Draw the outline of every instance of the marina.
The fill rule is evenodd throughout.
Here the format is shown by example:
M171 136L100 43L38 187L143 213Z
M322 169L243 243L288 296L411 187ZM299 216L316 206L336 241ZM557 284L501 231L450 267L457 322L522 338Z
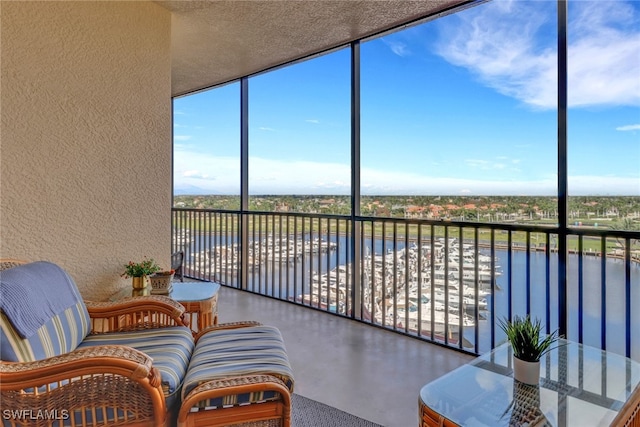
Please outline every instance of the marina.
M362 260L361 299L362 315L367 321L387 327L405 329L411 333L426 335L454 343L459 341L462 330L472 331L477 322L487 319L488 299L494 282L502 273L499 266L488 255L477 253L466 245L461 248L457 239L436 239L433 244L425 241L420 247L416 243L394 249L372 248L370 241ZM254 286L268 280L269 271L278 270L278 275L285 274L285 281L294 285L281 290L289 300L340 314L349 316L353 289L352 263L347 262L346 242L330 241L314 236L303 239L292 236L268 236L263 239L250 241L248 260L249 276ZM194 251L190 254L192 266L199 274L216 277L223 275L237 276L240 266L240 249L237 243L230 241ZM184 233L178 233L183 244L190 242Z
M269 236L259 233L249 240L247 267L247 290L365 321L386 328L457 346L462 335L462 347L476 346L479 352L492 349L492 340L501 340L496 320L508 315L510 310L523 311L529 304L532 315L549 320L552 329L557 325L557 312L548 305L555 300L558 288L557 255L552 251L504 250L497 241L494 250L481 246L477 248L455 239L436 238L409 241L377 238L363 238L363 251L360 261L360 287L353 286L354 277L351 242L346 236L315 232ZM610 330L625 328L625 265L619 258L585 256L580 264L578 255L570 254L568 268L569 313L574 318L581 316L585 342L598 346L603 326L600 320L603 307L608 312L606 328ZM191 232L185 229L174 232L174 244L185 249L185 266L193 277L219 281L231 287L240 284L241 253L235 234ZM624 348L624 334L609 334L608 346ZM640 283L640 266L634 261L631 270L632 283ZM640 316L633 312L630 321L632 330L640 330ZM570 336L578 336L579 330L578 321L569 324ZM607 297L605 303L601 302L602 282L606 277ZM631 298L640 298L640 289L632 285ZM585 302L582 307L578 302L581 293ZM475 273L479 280L471 279Z

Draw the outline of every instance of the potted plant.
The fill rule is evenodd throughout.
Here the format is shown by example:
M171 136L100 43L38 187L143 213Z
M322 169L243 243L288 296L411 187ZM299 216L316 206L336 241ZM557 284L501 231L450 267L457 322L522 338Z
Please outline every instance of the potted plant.
M159 266L152 257L148 259L145 257L143 261L138 263L131 261L124 266L125 270L121 276L125 278L132 278L132 288L137 289L146 288L148 281L148 276L162 269Z
M542 325L539 319L532 320L530 316L522 317L515 315L512 321L506 320L500 320L500 326L505 333L513 351L514 379L527 384L538 384L540 373L540 361L541 357L551 350L553 344L559 340L558 330L546 336L542 336Z
M172 269L165 271L159 271L154 274L150 277L151 289L151 294L156 294L167 295L171 292L172 286L172 280L176 270Z

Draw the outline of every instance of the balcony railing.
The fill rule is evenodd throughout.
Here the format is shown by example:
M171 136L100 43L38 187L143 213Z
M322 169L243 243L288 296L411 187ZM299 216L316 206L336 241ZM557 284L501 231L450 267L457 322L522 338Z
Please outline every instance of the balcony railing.
M185 250L185 274L195 278L219 281L223 284L343 316L473 354L487 352L505 339L499 325L499 319L526 314L541 318L548 333L560 327L559 313L566 313L567 338L640 360L640 238L637 232L579 228L568 230L566 268L559 268L565 260L558 254L561 231L556 227L360 217L290 213L244 213L233 211L177 209L173 211L173 250ZM565 297L558 290L566 288Z

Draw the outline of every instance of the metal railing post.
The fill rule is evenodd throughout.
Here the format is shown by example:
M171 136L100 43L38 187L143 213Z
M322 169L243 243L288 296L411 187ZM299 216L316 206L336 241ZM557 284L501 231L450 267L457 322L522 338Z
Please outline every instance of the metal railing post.
M248 240L248 231L249 227L248 214L249 203L248 198L248 171L249 167L248 156L249 147L248 138L248 94L249 90L248 85L248 77L243 77L240 82L240 96L241 100L240 104L241 112L240 120L241 132L241 160L241 193L240 197L241 201L239 221L239 228L240 268L239 287L244 290L248 290L248 251L249 247Z
M568 302L567 293L567 237L568 233L567 224L568 202L567 137L567 107L568 103L567 88L567 0L558 0L557 6L558 12L558 66L557 70L558 84L558 109L557 113L558 121L558 216L559 223L558 250L558 276L559 280L558 287L558 328L561 336L567 336L567 321L568 311L567 306ZM546 331L549 332L549 324Z
M360 268L362 256L362 242L361 237L362 229L357 219L360 215L360 206L361 202L360 193L360 76L360 45L359 41L351 42L351 227L352 231L351 235L352 283L352 296L351 300L352 308L352 316L359 319L362 318L362 277Z

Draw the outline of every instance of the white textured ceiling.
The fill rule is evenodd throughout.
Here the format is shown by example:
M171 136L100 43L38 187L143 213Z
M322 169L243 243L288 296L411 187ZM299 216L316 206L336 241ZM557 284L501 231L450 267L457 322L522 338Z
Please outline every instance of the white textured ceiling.
M229 81L316 53L420 19L447 10L456 5L469 2L462 0L385 1L377 0L328 1L324 0L285 0L223 1L219 0L191 1L156 1L156 3L172 12L172 95L179 95Z

